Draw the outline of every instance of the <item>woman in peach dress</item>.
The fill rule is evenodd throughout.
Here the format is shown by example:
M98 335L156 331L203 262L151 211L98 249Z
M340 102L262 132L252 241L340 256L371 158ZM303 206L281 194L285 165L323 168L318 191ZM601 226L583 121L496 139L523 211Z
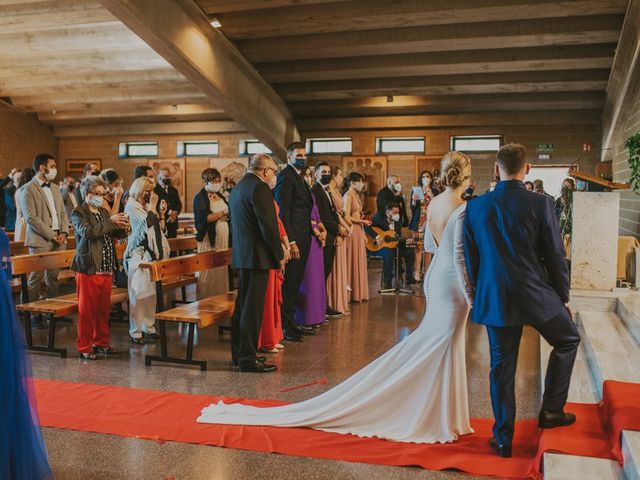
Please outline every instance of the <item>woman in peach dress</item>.
M329 307L344 314L349 314L349 293L347 249L348 234L352 229L351 223L346 219L344 209L344 202L339 190L343 183L344 179L341 167L332 167L332 178L329 185L331 198L338 214L341 230L347 234L336 237L335 255L332 270L327 280L327 302Z
M351 289L350 296L351 301L358 302L369 299L366 246L366 238L363 226L371 225L370 221L363 219L362 212L362 205L359 194L364 188L364 177L356 172L351 172L344 181L344 202L345 218L352 223L353 229L351 234L346 240L347 266L347 280Z

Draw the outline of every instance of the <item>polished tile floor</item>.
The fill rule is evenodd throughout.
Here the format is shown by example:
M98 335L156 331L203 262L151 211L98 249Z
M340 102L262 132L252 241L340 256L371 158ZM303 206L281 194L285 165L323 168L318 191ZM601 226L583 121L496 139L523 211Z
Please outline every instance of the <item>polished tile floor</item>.
M417 327L425 307L423 293L417 288L417 296L373 296L369 303L353 304L351 316L329 322L316 337L307 337L302 344L287 343L283 353L269 356L279 368L278 373L265 375L236 372L230 368L229 336L219 338L216 327L200 331L195 355L208 361L208 372L201 372L193 367L163 366L144 367L143 355L158 349L154 344L134 348L128 341L127 324L112 323L112 344L119 353L114 357L93 362L82 361L74 355L76 324L59 326L57 343L69 348L70 356L66 359L40 354L31 355L35 378L115 385L193 393L297 401L316 395L342 380L371 361ZM56 479L204 479L366 479L371 480L473 478L453 472L430 472L415 468L388 467L259 453L177 443L159 443L113 436L44 428L44 435ZM470 323L467 330L468 379L471 416L491 418L488 386L488 349L484 329ZM518 369L518 417L523 418L536 416L540 398L538 350L539 341L535 332L527 330L522 345ZM176 328L172 328L170 347L174 353L183 353L186 336ZM325 379L328 383L287 391L291 388ZM377 290L378 278L371 279L372 293Z

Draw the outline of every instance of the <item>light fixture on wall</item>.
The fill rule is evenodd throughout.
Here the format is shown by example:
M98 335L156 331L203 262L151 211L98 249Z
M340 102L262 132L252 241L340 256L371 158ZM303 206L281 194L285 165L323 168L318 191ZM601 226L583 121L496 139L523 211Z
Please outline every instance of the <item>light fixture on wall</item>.
M216 18L212 18L210 22L211 25L215 28L221 28L222 26L221 22Z
M387 103L393 103L394 101L394 96L392 95L388 95L386 98Z
M172 105L171 107L173 111L177 111L178 109L178 105L174 105L176 104Z

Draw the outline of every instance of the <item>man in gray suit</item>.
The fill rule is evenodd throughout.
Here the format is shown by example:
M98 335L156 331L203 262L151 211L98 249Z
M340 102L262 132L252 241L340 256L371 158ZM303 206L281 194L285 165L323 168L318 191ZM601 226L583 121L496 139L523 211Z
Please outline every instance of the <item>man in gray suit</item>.
M66 244L68 233L68 218L61 194L57 185L52 182L57 175L56 162L50 154L39 154L34 157L33 166L36 176L22 189L19 200L27 228L24 243L28 248L31 255L66 249ZM28 284L30 302L45 297L43 290L43 282L46 286L46 298L58 297L58 268L44 272L38 271L29 273ZM37 328L42 326L41 320L32 317L32 325Z

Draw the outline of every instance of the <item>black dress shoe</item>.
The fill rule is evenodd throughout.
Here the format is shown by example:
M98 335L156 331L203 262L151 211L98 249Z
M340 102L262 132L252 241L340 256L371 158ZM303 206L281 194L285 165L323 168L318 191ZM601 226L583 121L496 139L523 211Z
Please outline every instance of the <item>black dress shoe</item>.
M284 333L283 336L284 336L284 340L291 342L303 342L303 338L301 335L293 334L295 335L290 335L286 333Z
M554 412L542 410L539 415L539 428L551 428L572 425L576 420L576 416L571 413L562 411L558 412Z
M311 327L308 326L298 325L295 330L296 334L301 335L316 335L316 330Z
M267 373L277 371L277 366L267 364L257 361L254 362L246 365L242 365L239 367L241 372Z
M512 449L511 445L501 445L492 437L489 443L491 447L500 457L507 458L512 458Z
M326 311L326 317L329 318L337 318L342 316L343 315L342 313L331 308L327 308Z
M257 362L264 363L267 359L267 357L265 356L257 356L256 359ZM234 367L238 367L239 365L238 361L234 359L233 358L232 363Z
M406 285L410 286L411 285L416 285L418 283L414 278L410 278L406 280Z
M143 332L143 338L148 339L154 340L158 340L160 337L158 333L151 333L151 334Z

